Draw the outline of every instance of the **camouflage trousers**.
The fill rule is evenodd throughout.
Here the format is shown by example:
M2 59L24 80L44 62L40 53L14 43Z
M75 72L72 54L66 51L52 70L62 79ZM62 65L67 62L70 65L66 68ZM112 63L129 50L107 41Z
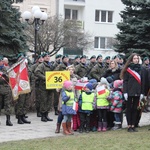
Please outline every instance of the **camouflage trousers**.
M23 115L27 113L29 109L29 103L30 97L30 93L26 94L23 94L19 95L19 97L16 103L15 107L15 111L16 115Z
M11 106L12 98L12 93L11 89L9 85L0 85L0 112L2 108L3 109L5 110L5 114L8 115L12 114L11 113L11 108L10 110Z

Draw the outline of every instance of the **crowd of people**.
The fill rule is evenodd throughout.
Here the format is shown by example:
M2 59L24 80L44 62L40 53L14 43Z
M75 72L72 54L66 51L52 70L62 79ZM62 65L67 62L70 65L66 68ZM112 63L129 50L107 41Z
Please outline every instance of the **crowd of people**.
M31 92L26 94L21 94L18 99L14 104L14 108L18 124L31 123L31 121L28 121L26 115L29 108L29 101L34 98L37 113L37 117L41 117L41 121L45 122L54 120L48 116L52 106L55 111L55 115L58 115L55 133L60 133L61 124L65 135L72 135L74 131L79 131L80 133L93 131L104 132L108 130L118 130L122 129L123 115L124 112L127 120L128 132L138 132L137 128L139 124L140 118L143 111L147 112L149 104L148 98L150 85L150 69L149 58L147 57L142 58L142 64L139 54L133 53L126 61L121 55L117 55L112 58L108 55L104 60L102 55L95 56L93 54L88 61L85 55L75 57L72 62L67 55L63 55L57 54L55 57L55 61L51 61L49 53L44 53L38 56L35 63L27 65L31 88ZM13 126L10 118L11 112L10 110L12 101L13 101L11 89L9 85L9 79L7 69L10 67L7 58L0 57L0 109L5 109L6 119L6 126ZM47 90L45 84L46 82L45 71L64 71L66 70L70 71L70 80L64 81L62 89L55 89ZM77 83L83 83L84 86L80 89L76 88ZM23 58L23 54L18 54L17 61Z

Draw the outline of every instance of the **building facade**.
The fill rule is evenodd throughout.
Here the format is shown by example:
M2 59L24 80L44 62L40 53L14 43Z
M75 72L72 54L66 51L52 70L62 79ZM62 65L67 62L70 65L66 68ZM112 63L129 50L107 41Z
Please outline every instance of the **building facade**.
M124 6L121 1L122 0L57 0L59 1L58 8L58 14L60 14L66 19L71 19L76 20L80 22L85 32L89 32L92 36L93 46L88 49L83 51L83 54L87 55L88 59L93 54L97 55L101 54L105 57L109 55L109 56L113 56L117 54L113 51L113 45L115 41L114 37L119 31L117 28L116 24L121 21L121 18L119 14L124 8ZM64 54L64 52L62 49L61 53Z

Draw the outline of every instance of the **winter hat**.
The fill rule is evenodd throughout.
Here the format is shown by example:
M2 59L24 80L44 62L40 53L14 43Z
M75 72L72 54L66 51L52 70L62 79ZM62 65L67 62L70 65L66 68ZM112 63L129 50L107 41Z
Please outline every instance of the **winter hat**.
M92 83L94 89L96 87L98 83L96 79L91 79L90 78L89 83Z
M106 78L102 77L100 81L100 84L106 84L108 88L109 86L109 84Z
M64 80L63 86L66 90L67 89L71 86L73 85L72 81L66 80L65 82Z
M93 87L92 83L88 83L88 85L87 83L85 87L89 89L90 91L94 88Z
M116 88L121 88L119 89L123 88L123 80L115 80L113 84L113 87Z

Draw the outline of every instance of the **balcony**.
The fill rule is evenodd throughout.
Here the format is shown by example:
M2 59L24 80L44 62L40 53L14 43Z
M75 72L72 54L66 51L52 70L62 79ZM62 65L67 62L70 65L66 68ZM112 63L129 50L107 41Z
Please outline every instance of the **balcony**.
M64 0L64 5L72 6L76 6L83 7L85 6L85 0Z

